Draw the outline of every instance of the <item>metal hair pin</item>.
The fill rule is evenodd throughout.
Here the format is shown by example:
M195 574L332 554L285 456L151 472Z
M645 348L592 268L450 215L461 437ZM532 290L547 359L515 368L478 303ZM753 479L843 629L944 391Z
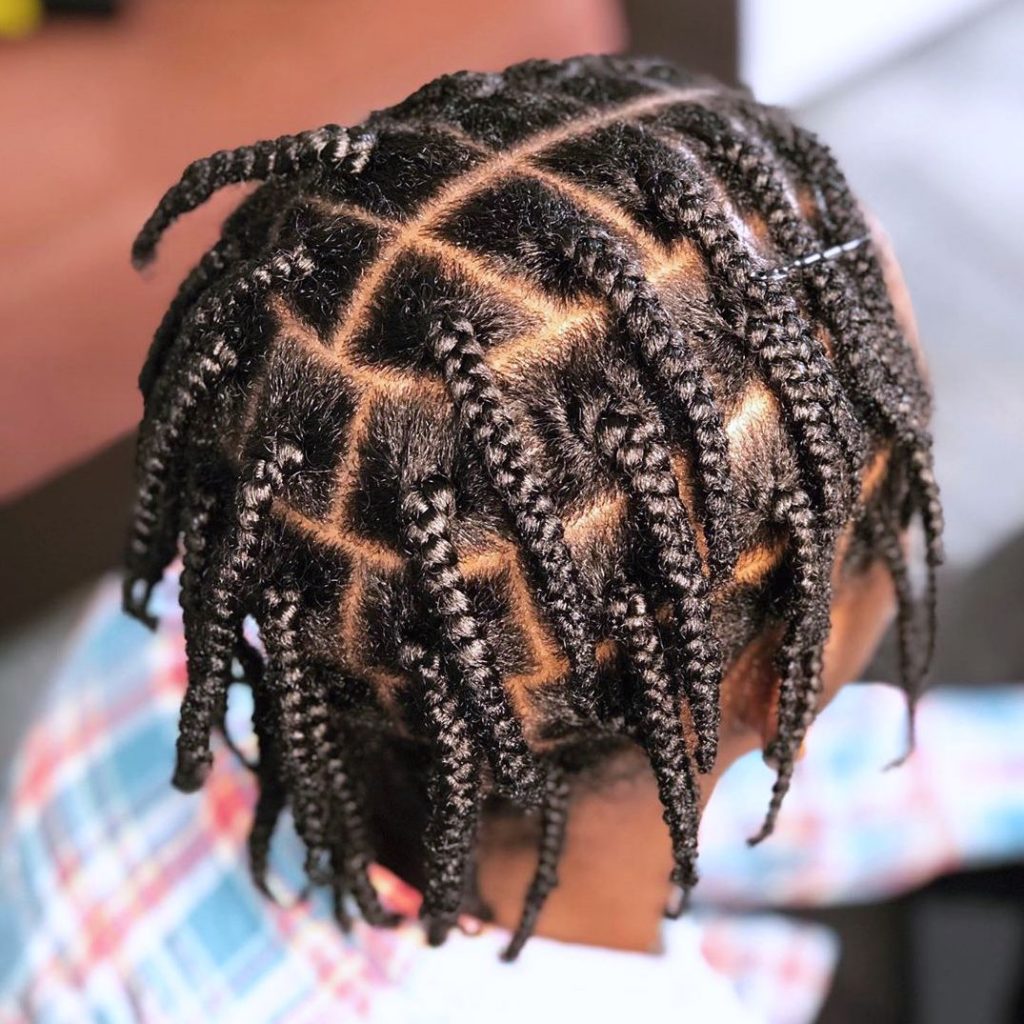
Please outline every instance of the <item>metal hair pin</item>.
M753 274L756 279L773 281L783 279L793 271L811 266L820 261L831 260L857 249L868 240L868 236L864 236L809 254L782 266Z

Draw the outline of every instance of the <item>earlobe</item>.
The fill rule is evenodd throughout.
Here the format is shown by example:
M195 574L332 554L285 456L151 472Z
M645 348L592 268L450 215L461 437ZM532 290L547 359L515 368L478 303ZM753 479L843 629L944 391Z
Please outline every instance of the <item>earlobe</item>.
M781 630L780 626L765 633L748 643L732 663L722 680L722 738L763 749L776 734L780 679L776 659Z

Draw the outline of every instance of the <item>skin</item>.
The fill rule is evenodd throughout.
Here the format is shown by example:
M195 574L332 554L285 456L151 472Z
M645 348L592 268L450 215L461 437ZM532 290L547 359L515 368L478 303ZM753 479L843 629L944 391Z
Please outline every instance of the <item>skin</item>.
M551 894L538 923L537 934L560 940L642 952L657 952L664 910L670 898L671 849L654 778L641 753L626 752L611 767L599 788L586 781L575 782L558 888ZM759 637L740 653L723 680L720 752L714 771L700 778L701 802L705 806L722 774L742 755L762 747L772 734L778 679L772 664L775 637ZM860 574L842 580L835 592L831 612L832 630L825 652L823 706L847 682L856 678L866 665L894 613L895 599L887 570L877 562ZM505 818L486 821L479 849L479 883L486 903L493 909L496 923L510 929L515 927L536 862L534 830L523 821Z
M600 786L576 782L572 796L566 845L559 871L559 883L541 913L536 934L560 940L642 952L658 952L664 911L670 899L671 848L653 775L641 752L624 754ZM843 685L861 675L895 613L895 595L887 568L878 560L855 574L840 571L843 555L841 542L833 578L830 634L824 653L824 686L819 707L823 709ZM712 771L699 779L702 809L706 805L721 777L734 762L751 751L762 749L773 734L779 682L773 663L778 637L762 635L750 643L732 663L723 680L719 756ZM506 819L485 821L479 848L478 879L485 903L493 909L496 924L514 929L536 862L536 833L522 822ZM921 373L927 375L907 287L890 243L878 221L866 213L899 325L918 356Z

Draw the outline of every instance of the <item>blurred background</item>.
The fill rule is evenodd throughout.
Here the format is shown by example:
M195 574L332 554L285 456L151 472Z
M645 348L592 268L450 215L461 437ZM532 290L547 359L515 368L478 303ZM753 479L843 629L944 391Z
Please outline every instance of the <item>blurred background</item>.
M194 156L325 122L353 123L443 71L497 68L524 58L601 51L653 52L752 86L759 99L784 104L833 146L858 192L888 228L910 285L937 392L936 448L949 521L936 683L1015 683L1024 679L1024 360L1018 307L1024 266L1024 4L975 0L860 0L856 5L804 0L453 0L305 0L289 3L236 0L0 0L0 567L0 768L4 774L14 745L96 579L118 561L131 486L132 428L141 409L134 382L150 336L180 277L208 243L237 195L227 191L169 234L156 269L139 281L126 258L132 236L164 189ZM819 914L843 934L844 958L824 1019L832 1021L999 1021L1020 991L1024 958L1024 878L1015 867L951 878L901 900ZM885 679L890 670L884 649L871 676Z

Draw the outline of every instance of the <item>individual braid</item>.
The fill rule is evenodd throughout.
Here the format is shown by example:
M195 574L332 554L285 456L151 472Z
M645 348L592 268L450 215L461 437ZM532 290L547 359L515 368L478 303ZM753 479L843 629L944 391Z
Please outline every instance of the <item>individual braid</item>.
M546 773L544 798L541 807L541 834L538 852L538 863L524 902L524 907L518 924L502 954L502 959L507 962L515 961L535 929L546 900L558 883L558 867L565 844L568 818L570 787L563 771L555 765L549 765Z
M896 641L898 673L908 700L908 753L914 749L916 735L916 712L927 667L928 648L921 650L914 613L913 595L908 565L901 541L899 525L877 508L870 508L865 517L873 547L881 553L893 584L897 600Z
M164 232L177 218L201 205L217 191L230 184L281 177L291 177L321 165L328 168L340 166L349 157L352 171L359 171L368 158L374 140L370 134L353 139L348 130L335 125L327 125L313 130L262 141L232 150L221 150L188 166L177 184L168 189L137 236L132 247L132 262L138 269L149 263Z
M167 389L166 399L151 411L153 427L140 432L137 457L139 483L131 525L125 593L125 611L147 622L147 606L152 587L175 554L178 501L171 486L181 478L187 446L182 442L199 407L238 364L237 337L238 327L231 322L243 300L265 293L274 283L308 273L313 267L301 248L291 253L278 253L267 261L250 264L220 289L209 295L189 316L183 331L185 353L192 351L193 358L182 363L182 377ZM146 585L142 595L138 595L139 583Z
M239 241L233 237L222 237L203 256L182 283L155 332L154 339L139 375L139 388L147 402L157 380L169 347L177 338L183 322L198 299L210 286L218 282L229 269L233 268L241 253Z
M764 759L776 768L777 774L762 829L749 840L753 846L771 834L791 782L797 754L817 707L822 685L822 652L829 627L828 615L831 602L831 565L817 557L821 542L809 496L800 484L795 466L790 465L781 475L777 483L773 512L774 519L785 527L789 535L793 591L786 610L787 626L777 661L781 670L780 676L776 736L766 745Z
M679 401L694 438L697 470L703 493L705 528L712 572L718 578L726 578L734 566L737 550L734 532L732 487L728 459L728 443L721 415L697 351L672 324L658 296L641 269L605 231L591 229L583 231L567 229L560 240L560 248L583 280L608 300L619 317L623 329L646 366Z
M437 763L430 780L431 815L425 838L427 864L421 916L426 923L428 940L431 945L441 945L457 918L469 883L470 859L480 811L481 787L475 745L455 694L443 670L438 655L411 640L400 646L399 656L402 667L416 678L422 689L426 718L437 753Z
M247 843L251 876L259 889L265 896L276 900L268 884L269 858L272 840L278 823L287 803L287 795L283 780L278 724L272 707L262 685L253 686L253 727L259 750L256 772L258 793Z
M602 453L627 481L655 546L659 567L676 607L676 627L679 631L685 664L684 684L697 738L697 760L700 771L710 771L715 761L720 710L721 655L710 628L708 589L688 516L678 495L678 487L660 426L634 409L612 407L603 414L596 428L595 442Z
M614 637L622 643L628 666L639 684L636 695L640 740L647 752L656 780L666 822L672 841L674 864L672 879L686 894L697 883L696 856L699 807L694 772L653 615L645 597L634 585L621 585L612 592L606 607Z
M575 675L575 696L582 710L592 713L594 704L594 639L587 613L593 602L586 595L564 539L564 530L539 473L529 465L517 428L505 410L504 403L470 321L463 317L444 316L434 322L426 340L431 354L441 370L462 421L476 445L493 486L509 508L518 533L537 567L542 597L570 657Z
M329 882L329 794L326 790L323 752L327 745L329 729L326 689L316 675L303 666L300 653L301 635L298 623L301 613L299 592L294 589L267 588L261 595L260 628L267 650L267 669L263 683L269 698L274 703L281 733L282 761L287 789L297 831L306 848L306 874L313 885Z
M183 552L179 591L179 603L182 610L188 679L194 680L202 659L200 642L202 614L202 593L215 533L215 517L222 500L212 482L200 483L197 471L190 474L188 491L191 496L183 518L182 531L182 546ZM216 715L217 724L226 738L227 688Z
M334 877L335 905L341 912L335 915L344 921L342 890L351 894L364 920L377 927L393 927L400 922L400 916L384 907L369 874L370 866L375 862L375 853L367 831L365 801L361 783L356 773L356 760L351 751L354 745L353 737L339 709L334 709L325 756L331 806L330 861Z
M257 251L266 244L271 228L280 213L283 192L277 184L265 184L245 199L225 223L219 239L204 255L183 281L156 331L139 376L139 384L145 403L149 404L155 385L161 380L168 351L177 339L190 312L210 289L216 286L243 261L255 258Z
M262 655L243 635L239 635L234 657L240 668L240 674L232 679L232 685L247 685L251 691L262 682L265 667ZM226 690L222 704L214 725L228 749L242 766L254 774L258 774L258 762L253 760L236 741L230 731L228 724L229 695Z
M496 785L506 795L528 802L539 792L540 782L536 763L527 745L520 722L514 713L495 665L494 654L475 615L450 537L451 521L454 514L454 492L450 482L440 474L433 474L408 490L401 505L406 538L413 556L419 581L440 622L446 660L458 673L468 699L477 711L489 734L487 745Z
M283 474L301 464L302 452L285 441L274 444L264 457L256 459L238 485L235 501L235 521L226 539L219 560L208 569L209 579L206 589L207 620L199 628L199 660L196 672L192 673L182 701L174 785L185 791L192 791L202 784L212 762L209 741L213 718L231 680L232 663L245 608L245 600L254 582L258 550L274 495L279 492Z

